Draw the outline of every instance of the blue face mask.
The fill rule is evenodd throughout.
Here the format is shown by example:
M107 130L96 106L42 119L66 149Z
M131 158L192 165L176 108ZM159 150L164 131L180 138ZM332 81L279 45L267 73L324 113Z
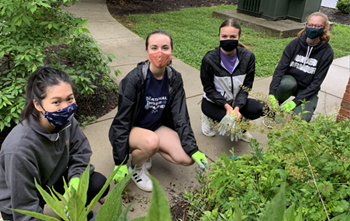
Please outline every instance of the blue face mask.
M45 110L44 116L48 121L50 124L56 127L60 127L65 125L71 121L77 108L77 104L75 103L72 104L60 110L53 112L49 112Z
M321 36L323 34L324 30L323 28L319 29L305 27L306 36L311 39L314 39Z

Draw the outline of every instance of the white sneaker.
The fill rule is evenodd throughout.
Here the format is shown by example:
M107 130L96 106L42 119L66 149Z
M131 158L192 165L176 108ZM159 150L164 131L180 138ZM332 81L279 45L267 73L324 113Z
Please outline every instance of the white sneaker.
M212 120L207 116L203 113L202 112L201 117L202 133L206 136L213 137L211 136L215 136L215 131L213 126L212 125Z
M250 139L254 139L254 137L247 131L244 133L243 133L240 139L246 142L250 142Z
M152 167L152 160L150 157L150 159L144 162L143 164L147 170L150 170Z
M137 186L138 187L143 190L146 191L151 192L153 187L151 179L148 177L149 173L144 164L140 167L136 167L136 168L132 176L132 179ZM133 169L132 170L130 166L129 168L129 173L132 173Z

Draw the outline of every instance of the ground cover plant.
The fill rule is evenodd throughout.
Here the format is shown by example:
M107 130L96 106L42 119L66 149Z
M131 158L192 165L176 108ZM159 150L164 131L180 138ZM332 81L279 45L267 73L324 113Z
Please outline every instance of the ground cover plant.
M49 207L64 221L87 221L87 216L107 188L115 174L116 174L118 170L116 170L108 177L106 182L100 192L96 195L87 208L85 207L87 196L87 192L89 185L89 171L90 165L87 167L81 176L78 189L71 188L71 190L68 189L66 182L64 182L65 188L65 195L58 193L53 189L49 188L51 195L47 192L35 181L38 190ZM127 215L132 205L130 205L123 211L123 205L121 197L122 192L133 174L131 173L117 184L109 193L104 203L99 210L96 217L95 221L111 221L115 220L122 221L130 220ZM151 202L147 215L148 216L131 219L135 221L170 221L171 218L169 205L163 192L157 180L152 177L151 176L153 187ZM43 214L25 210L13 209L14 211L28 215L39 219L46 220L59 221L59 219Z
M263 220L267 209L271 201L278 191L283 183L287 183L286 190L286 208L295 207L295 213L302 216L303 220L315 221L334 220L350 220L349 202L350 192L350 181L349 164L350 154L348 150L350 143L350 129L349 118L339 123L335 122L334 116L319 115L314 121L307 123L305 121L295 120L288 122L285 127L278 130L272 130L268 135L268 147L264 152L257 142L251 142L253 153L250 155L244 155L238 160L230 159L224 154L211 165L211 173L207 176L199 176L198 179L203 187L196 192L186 192L185 197L191 209L187 211L189 220L231 220L237 205L242 213L243 220Z
M212 18L212 12L218 10L233 9L237 6L227 5L221 5L213 7L188 8L177 11L173 11L156 14L142 14L128 15L123 23L127 27L135 33L144 38L153 30L161 29L167 31L172 35L174 43L174 56L195 68L200 69L201 61L206 52L213 49L218 46L219 42L218 37L218 29L223 20L216 18ZM289 42L295 38L282 38L272 37L263 33L252 30L243 26L242 31L241 42L245 44L247 48L254 52L256 59L256 77L272 76L284 49ZM334 58L342 57L350 54L350 40L348 37L350 33L349 25L335 23L330 43L335 53Z
M1 73L0 78L1 83L0 86L0 133L6 127L10 127L13 123L18 124L19 120L19 115L24 107L24 90L28 77L39 67L46 65L56 68L62 69L69 73L75 83L78 94L85 95L93 95L100 84L108 91L116 91L117 87L109 75L111 68L107 65L112 59L117 57L113 54L107 54L101 51L96 42L89 34L88 36L89 31L84 27L89 21L76 17L72 14L66 12L62 12L61 6L66 5L70 2L74 4L77 0L35 0L31 1L21 0L0 0L0 14L1 18L0 29L0 69Z

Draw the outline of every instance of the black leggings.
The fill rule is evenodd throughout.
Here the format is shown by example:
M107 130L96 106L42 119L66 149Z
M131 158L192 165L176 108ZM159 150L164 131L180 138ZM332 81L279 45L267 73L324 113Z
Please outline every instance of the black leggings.
M107 180L105 176L100 173L96 172L93 172L90 176L89 185L87 193L87 201L86 205L89 205L92 200L99 192L102 188L106 181ZM63 194L64 194L64 188L63 179L60 179L54 186L54 188L58 193ZM13 221L13 215L2 212L1 213L3 220L6 220ZM40 201L39 205L43 208L46 203L45 202L41 196L40 197ZM108 194L109 190L109 185L108 187L105 191L101 197L102 198ZM64 179L67 179L66 175Z
M248 97L246 104L240 109L240 113L242 114L244 121L245 119L254 120L265 115L268 111L264 110L267 106L264 102L249 98ZM215 121L220 122L222 118L226 115L226 109L213 103L208 101L204 98L203 97L201 109L204 114Z

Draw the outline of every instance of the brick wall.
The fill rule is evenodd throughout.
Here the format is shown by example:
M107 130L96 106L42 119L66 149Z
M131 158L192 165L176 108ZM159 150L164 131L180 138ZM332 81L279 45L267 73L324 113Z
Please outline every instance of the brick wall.
M339 115L337 117L337 122L338 122L345 119L345 118L349 118L350 120L350 77L347 85L346 88L341 105L339 112Z

